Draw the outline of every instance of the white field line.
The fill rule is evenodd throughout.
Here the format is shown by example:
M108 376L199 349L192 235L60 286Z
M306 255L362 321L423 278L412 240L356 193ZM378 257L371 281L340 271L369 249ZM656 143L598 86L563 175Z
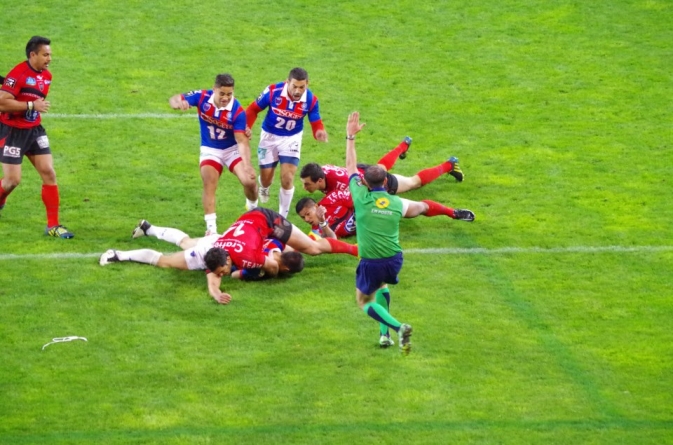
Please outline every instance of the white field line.
M405 249L404 254L472 254L487 255L510 254L552 254L575 253L587 254L604 253L651 253L673 251L673 246L606 246L602 247L582 246L574 246L572 247L556 247L552 248L530 247L526 248L522 247L510 247L490 249L486 248L439 248ZM0 261L5 260L29 260L34 259L38 260L51 259L76 259L95 258L101 255L103 252L97 253L53 253L31 254L0 254Z
M185 114L153 113L123 114L118 114L114 113L110 114L68 114L46 113L41 116L45 118L74 119L165 119L188 118L192 119L198 116L195 114Z

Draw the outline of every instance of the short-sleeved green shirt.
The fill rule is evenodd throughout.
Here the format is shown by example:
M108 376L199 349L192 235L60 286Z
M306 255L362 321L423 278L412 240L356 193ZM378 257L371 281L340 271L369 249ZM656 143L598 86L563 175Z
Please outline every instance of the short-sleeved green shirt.
M362 183L359 175L355 174L350 177L349 186L354 205L357 228L357 241L360 258L372 259L389 258L402 251L399 241L399 223L403 215L403 205L399 196L391 195L383 188L370 191L367 186Z

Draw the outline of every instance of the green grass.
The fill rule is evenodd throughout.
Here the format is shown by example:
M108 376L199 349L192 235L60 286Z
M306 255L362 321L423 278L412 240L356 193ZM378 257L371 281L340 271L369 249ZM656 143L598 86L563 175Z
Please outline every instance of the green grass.
M22 60L25 43L34 33L52 37L54 83L49 96L54 116L45 115L61 191L61 221L77 234L70 242L45 238L39 177L26 161L21 185L12 193L0 218L0 444L418 443L503 444L673 444L673 312L670 272L673 267L670 104L673 6L666 1L560 2L521 1L451 2L298 1L226 3L131 1L47 2L3 5L4 26L0 26L0 73ZM171 94L210 86L216 73L231 72L236 79L236 95L245 107L268 84L282 80L293 66L306 67L331 140L324 145L305 135L302 162L343 163L346 116L357 108L367 125L356 141L361 162L373 162L407 135L414 137L411 154L393 170L407 176L456 154L467 176L460 185L448 176L406 196L474 210L478 218L472 225L443 218L419 218L402 222L402 244L407 250L400 284L392 289L392 314L414 326L414 350L409 357L376 347L378 326L358 310L354 296L355 259L343 256L307 258L307 270L290 279L261 283L224 282L235 301L220 307L208 295L201 273L156 269L136 263L98 267L96 256L108 248L151 248L172 253L177 247L152 239L130 240L131 229L140 217L196 235L203 233L197 119L80 119L68 114L177 114L166 103ZM244 198L234 176L224 174L218 192L219 228L224 228L242 213ZM89 340L41 347L53 336L80 335ZM410 249L481 248L452 254L429 254ZM277 178L269 206L276 208ZM297 179L295 201L305 195ZM259 121L251 145L256 148Z

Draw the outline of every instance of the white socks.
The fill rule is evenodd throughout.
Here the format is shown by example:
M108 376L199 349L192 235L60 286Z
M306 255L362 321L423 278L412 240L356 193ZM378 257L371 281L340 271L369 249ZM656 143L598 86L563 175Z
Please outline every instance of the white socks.
M213 234L217 233L217 224L216 222L217 218L216 213L210 213L212 214L207 214L203 217L206 223L206 227L207 231Z
M124 251L116 251L118 257L120 261L130 261L148 264L156 266L159 260L162 255L161 253L150 249L138 249L140 250Z
M258 200L256 200L252 201L246 198L246 208L248 211L254 209L258 207Z
M185 238L189 236L187 234L178 229L156 226L152 225L147 231L147 236L153 236L161 240L169 242L174 244L180 247L180 242Z
M294 187L288 190L281 187L279 193L279 213L287 219L295 189Z

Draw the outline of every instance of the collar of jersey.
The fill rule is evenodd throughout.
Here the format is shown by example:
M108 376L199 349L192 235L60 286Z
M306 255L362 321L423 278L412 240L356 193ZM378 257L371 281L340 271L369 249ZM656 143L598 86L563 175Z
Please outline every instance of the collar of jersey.
M386 191L386 188L382 186L382 187L371 188L370 190L373 192L378 191Z
M288 95L287 90L287 82L285 82L281 95L282 96L286 98L292 102L296 102ZM306 102L307 100L307 91L309 90L305 90L303 94L299 101L295 101L298 102Z
M211 95L209 99L208 98L208 103L212 105L219 111L231 111L233 106L234 101L234 97L232 95L232 98L228 104L223 108L218 108L214 103L214 96Z

